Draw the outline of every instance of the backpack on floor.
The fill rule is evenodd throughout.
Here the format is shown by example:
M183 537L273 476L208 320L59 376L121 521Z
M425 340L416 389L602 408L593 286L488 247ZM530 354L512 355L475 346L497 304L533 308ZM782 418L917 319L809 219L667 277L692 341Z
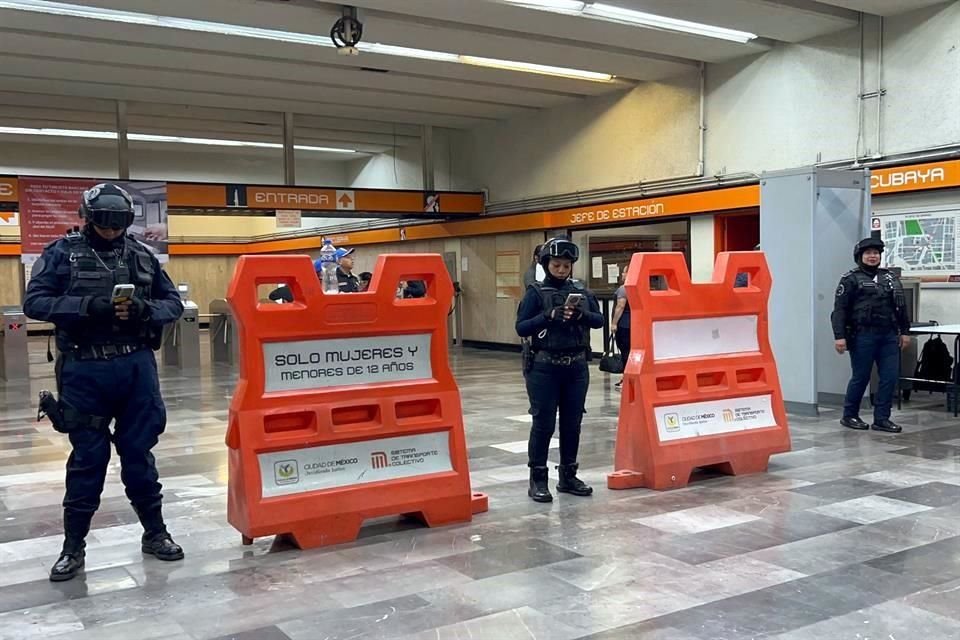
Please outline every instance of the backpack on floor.
M948 381L952 380L951 375L952 371L953 359L948 348L939 336L929 338L923 347L915 372L915 377L927 380Z

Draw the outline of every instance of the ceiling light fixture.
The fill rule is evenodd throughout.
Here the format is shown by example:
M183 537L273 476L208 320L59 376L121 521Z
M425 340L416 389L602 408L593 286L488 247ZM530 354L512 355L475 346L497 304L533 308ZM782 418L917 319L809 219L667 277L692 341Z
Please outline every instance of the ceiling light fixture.
M284 145L277 143L174 136L136 133L129 133L127 137L130 141L230 147L248 147L278 149L282 149ZM88 139L102 139L117 140L117 133L112 131L73 130L69 129L43 128L0 127L0 134L15 135L83 138ZM355 154L356 150L343 148L303 145L294 145L295 150L316 152L350 154Z
M531 9L546 11L554 13L600 19L617 22L726 40L745 44L758 37L753 33L662 16L602 3L584 2L573 0L501 0L509 4Z
M45 0L0 0L0 9L14 10L146 26L258 39L329 48L335 47L327 35L318 35L245 26L85 6ZM378 43L359 43L356 48L363 52L477 66L598 82L611 82L615 77L604 73L505 60L500 60Z

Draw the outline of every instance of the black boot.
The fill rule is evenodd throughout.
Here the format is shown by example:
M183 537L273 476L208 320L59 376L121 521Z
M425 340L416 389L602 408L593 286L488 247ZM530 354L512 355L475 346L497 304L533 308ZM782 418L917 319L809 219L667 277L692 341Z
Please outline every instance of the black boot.
M85 562L85 541L81 538L76 538L66 537L61 553L59 557L51 569L49 579L54 582L68 581L72 579L83 569Z
M593 489L580 480L577 475L579 465L576 463L565 465L561 464L557 468L559 472L559 480L557 486L557 491L563 493L567 493L578 496L589 496L593 494Z
M528 492L528 496L532 498L535 502L546 503L552 502L553 497L548 488L548 468L544 466L530 467L530 486Z
M845 427L857 430L865 430L869 429L869 425L857 416L850 417L845 417L841 419L840 424Z
M889 419L883 419L881 420L876 420L872 426L873 430L881 431L891 433L902 433L902 427L901 427Z
M144 530L142 537L142 552L153 556L164 561L176 561L184 558L184 553L182 547L173 541L165 526L160 509L152 509L148 511L143 511L135 508Z
M146 532L142 536L142 552L154 556L159 559L165 561L175 561L184 559L184 553L182 547L174 542L168 532L165 529L161 532L151 534Z

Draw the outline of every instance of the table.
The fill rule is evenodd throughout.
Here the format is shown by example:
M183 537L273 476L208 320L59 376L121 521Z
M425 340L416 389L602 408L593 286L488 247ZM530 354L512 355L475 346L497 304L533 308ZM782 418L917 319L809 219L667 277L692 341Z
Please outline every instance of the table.
M958 389L960 389L960 362L958 358L960 354L960 324L925 326L912 327L909 332L910 335L954 335L953 362L953 372L952 381L934 380L906 377L901 377L899 382L919 382L943 385L947 396L947 406L949 411L951 394L953 399L953 415L957 418L960 402L960 398L957 398ZM898 390L898 409L900 404L900 394Z

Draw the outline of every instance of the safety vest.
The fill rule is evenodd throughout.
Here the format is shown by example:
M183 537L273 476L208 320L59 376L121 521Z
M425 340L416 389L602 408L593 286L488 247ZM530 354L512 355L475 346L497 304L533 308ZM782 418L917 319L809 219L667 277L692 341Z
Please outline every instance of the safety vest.
M543 350L553 353L572 353L586 349L590 346L589 335L589 328L575 321L567 322L550 322L546 329L540 331L532 337L532 346L535 351ZM539 282L529 285L537 291L541 298L542 308L544 312L558 306L562 306L570 293L582 293L585 297L582 307L583 311L588 309L587 290L578 280L569 279L559 288Z
M65 237L69 257L70 279L65 295L83 297L111 297L115 284L135 284L135 296L145 300L151 299L153 281L155 276L152 256L148 249L131 237L124 238L123 250L95 251L82 233L71 232ZM147 337L147 328L141 324L133 332L124 332L114 325L91 320L79 324L76 328L57 328L58 345L63 338L67 344L83 345L126 344L142 344Z

